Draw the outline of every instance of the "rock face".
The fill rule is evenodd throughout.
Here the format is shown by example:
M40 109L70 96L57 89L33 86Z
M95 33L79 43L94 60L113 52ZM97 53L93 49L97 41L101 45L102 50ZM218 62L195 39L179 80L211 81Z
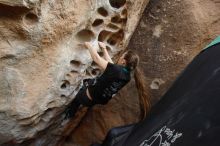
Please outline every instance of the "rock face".
M181 1L177 0L167 0L165 1L155 0L148 5L138 26L129 44L129 49L137 50L135 52L141 52L140 55L142 60L141 64L148 79L149 86L154 96L152 100L154 103L158 101L166 91L178 75L191 60L209 43L220 34L220 5L219 0L194 0L196 1L185 0Z
M108 46L109 53L113 57L117 56L127 45L144 9L149 0L83 0L79 1L75 0L46 0L42 1L36 0L0 0L0 130L0 145L54 145L60 138L67 127L72 128L78 124L79 120L72 121L72 124L60 124L63 117L62 113L67 104L72 100L79 89L83 79L97 76L101 72L93 62L88 51L82 44L86 41L92 41L102 55L97 45L97 41L105 42Z
M141 57L141 66L147 78L149 88L151 89L152 95L152 102L155 103L160 99L178 75L192 59L197 54L211 41L217 36L220 35L220 5L219 0L153 0L147 5L140 22L135 31L128 46L128 49L135 50ZM75 129L66 141L66 146L73 144L84 146L87 146L93 142L101 142L108 130L112 127L137 122L139 112L138 101L134 82L132 82L124 89L105 106L95 106L88 114L81 123L80 126Z
M92 61L88 51L81 45L85 41L93 41L95 46L97 40L105 42L108 46L111 56L116 58L119 53L125 49L146 5L149 0L83 0L79 1L75 0L46 0L42 1L36 0L0 0L0 145L5 145L14 146L18 145L25 146L35 145L46 146L59 145L63 146L74 145L87 146L93 142L101 142L108 130L112 127L137 122L138 120L139 110L137 94L133 81L125 88L105 106L98 105L86 113L86 109L82 109L73 120L67 123L61 123L62 113L67 104L72 100L80 87L82 79L98 75L100 71ZM219 0L152 0L145 10L144 14L132 38L128 48L137 51L141 57L141 65L147 77L148 84L153 94L152 102L156 103L180 72L191 60L207 43L220 34L220 5Z

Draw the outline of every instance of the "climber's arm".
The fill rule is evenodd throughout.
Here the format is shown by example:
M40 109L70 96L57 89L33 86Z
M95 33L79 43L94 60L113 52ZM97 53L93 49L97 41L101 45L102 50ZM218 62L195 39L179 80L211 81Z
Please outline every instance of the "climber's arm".
M99 41L99 45L102 50L103 50L104 56L104 57L108 62L113 63L113 62L109 54L108 53L107 48L106 50L106 45L104 43L100 42Z
M85 46L87 47L94 62L98 64L97 65L102 69L105 70L107 66L108 62L109 61L107 61L101 57L99 55L97 52L96 48L93 47L91 43L87 42L85 42Z

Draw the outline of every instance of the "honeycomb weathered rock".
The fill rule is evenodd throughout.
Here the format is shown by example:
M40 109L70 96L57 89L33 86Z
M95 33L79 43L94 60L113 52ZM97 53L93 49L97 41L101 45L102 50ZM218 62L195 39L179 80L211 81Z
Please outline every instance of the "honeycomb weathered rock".
M149 0L83 0L79 1L73 0L46 0L42 1L36 0L0 0L0 130L0 144L9 142L18 143L37 137L42 133L58 135L62 127L60 120L63 116L62 113L67 104L73 99L81 84L82 79L97 76L100 72L96 65L92 64L92 60L88 51L82 44L86 41L92 41L100 53L97 43L98 40L104 42L108 45L109 52L112 57L116 55L126 47L131 36L146 5ZM47 143L52 139L39 140L42 144Z

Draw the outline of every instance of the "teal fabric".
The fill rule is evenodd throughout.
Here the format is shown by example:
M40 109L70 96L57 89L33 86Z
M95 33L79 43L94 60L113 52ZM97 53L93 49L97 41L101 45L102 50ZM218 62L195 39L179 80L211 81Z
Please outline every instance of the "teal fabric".
M205 49L206 49L218 43L220 43L220 36L217 37L217 38L204 48Z
M128 73L129 73L128 69L124 67L123 70Z

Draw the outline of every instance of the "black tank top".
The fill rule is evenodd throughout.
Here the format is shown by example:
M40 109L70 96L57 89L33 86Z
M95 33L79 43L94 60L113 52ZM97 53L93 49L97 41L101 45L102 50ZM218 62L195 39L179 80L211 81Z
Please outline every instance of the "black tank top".
M102 75L96 78L94 84L89 86L88 89L91 96L96 104L106 104L112 97L113 96L123 87L130 81L131 77L130 78L130 73L125 67L120 65L114 64L108 62L107 66L105 70Z

